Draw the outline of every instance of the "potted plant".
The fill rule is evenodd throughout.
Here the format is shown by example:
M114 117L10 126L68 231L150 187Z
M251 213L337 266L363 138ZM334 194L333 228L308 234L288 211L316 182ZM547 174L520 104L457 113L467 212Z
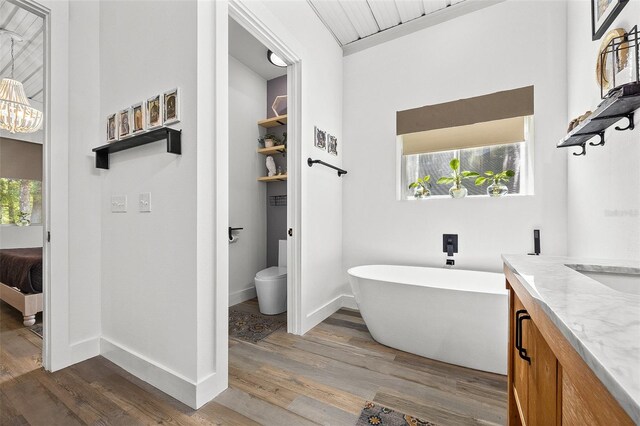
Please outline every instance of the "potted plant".
M493 183L487 187L487 194L492 197L499 197L504 195L508 193L508 189L504 182L508 182L510 178L514 176L515 172L512 170L507 170L497 173L492 172L494 171L485 171L484 176L480 176L476 178L475 185L482 185L488 181Z
M414 189L414 197L417 199L425 198L431 195L429 187L431 187L430 180L431 179L430 175L427 175L422 178L418 178L415 182L413 182L409 185L409 189Z
M267 134L262 137L258 138L258 142L266 148L268 148L272 147L281 143L279 138L276 136L272 134Z
M450 196L453 198L464 198L467 194L467 189L462 184L462 180L480 176L479 173L470 171L460 171L460 159L455 158L450 161L449 165L452 171L451 176L449 177L442 177L436 182L439 184L453 184L449 191Z

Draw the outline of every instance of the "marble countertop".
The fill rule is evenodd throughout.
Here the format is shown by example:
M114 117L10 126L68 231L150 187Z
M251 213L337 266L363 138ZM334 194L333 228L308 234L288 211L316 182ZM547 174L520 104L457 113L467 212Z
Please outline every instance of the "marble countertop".
M547 315L635 423L640 424L640 296L615 290L573 269L567 265L594 272L637 273L640 267L640 262L610 260L518 255L502 255L503 261L518 277L521 283L540 305Z

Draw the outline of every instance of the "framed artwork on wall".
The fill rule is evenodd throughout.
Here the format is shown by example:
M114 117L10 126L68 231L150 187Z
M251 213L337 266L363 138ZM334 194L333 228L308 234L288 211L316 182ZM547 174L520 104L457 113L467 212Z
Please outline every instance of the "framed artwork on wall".
M114 113L107 116L107 129L106 127L107 142L114 142L118 140L118 125L117 114Z
M157 128L162 126L162 109L161 96L157 95L153 97L146 100L146 124L147 130Z
M118 113L119 130L118 134L120 139L122 139L131 136L131 108L127 108L122 110Z
M605 33L615 19L630 0L591 0L592 34L592 40L599 40Z
M318 148L324 150L326 149L326 131L324 131L315 126L314 129L315 136L314 137L314 145Z
M131 106L132 114L132 133L135 134L142 132L144 132L145 128L144 102L140 102Z
M163 125L175 123L180 121L179 100L179 96L178 89L176 88L163 93Z
M338 155L337 147L338 141L337 142L337 137L330 134L327 134L327 149L329 154L336 156Z

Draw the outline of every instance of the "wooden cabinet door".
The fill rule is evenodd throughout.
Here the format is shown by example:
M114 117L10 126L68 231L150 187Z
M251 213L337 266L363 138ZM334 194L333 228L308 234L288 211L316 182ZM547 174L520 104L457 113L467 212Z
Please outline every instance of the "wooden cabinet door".
M534 323L529 321L528 336L527 344L523 345L527 350L528 355L531 357L531 364L529 368L528 393L528 419L527 423L532 426L541 426L561 424L557 409L558 365L556 357Z
M524 310L524 307L514 292L512 292L513 302L513 311L511 315L510 321L512 321L512 337L514 343L511 348L511 354L513 361L513 389L514 397L518 411L519 411L522 424L527 425L531 423L528 420L529 383L529 366L528 362L520 357L518 349L515 348L517 322L516 321L516 312L520 310ZM529 340L529 329L530 321L523 321L521 329L522 333L522 342L524 347L527 347Z

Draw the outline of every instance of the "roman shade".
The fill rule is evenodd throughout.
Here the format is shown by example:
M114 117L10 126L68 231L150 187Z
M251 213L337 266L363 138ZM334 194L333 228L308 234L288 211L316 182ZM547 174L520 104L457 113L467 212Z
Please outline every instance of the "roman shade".
M402 143L405 155L497 145L520 142L526 139L526 117L534 115L534 96L533 85L522 88L499 92L492 94L397 112L397 134Z
M0 138L0 177L5 178L35 180L42 181L43 156L42 151L42 145L37 143L33 143L7 138Z

